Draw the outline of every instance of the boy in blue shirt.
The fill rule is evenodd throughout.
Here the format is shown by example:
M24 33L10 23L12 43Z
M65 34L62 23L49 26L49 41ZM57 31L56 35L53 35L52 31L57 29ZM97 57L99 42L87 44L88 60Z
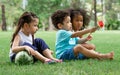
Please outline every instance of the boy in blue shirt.
M113 59L114 55L114 52L110 52L105 54L99 53L93 50L89 50L81 45L80 42L83 40L78 39L78 37L88 33L92 33L96 31L98 27L94 27L92 28L79 31L75 32L72 32L72 27L70 15L67 11L61 10L57 10L59 11L54 12L51 17L52 21L52 22L54 25L57 30L58 28L58 31L56 35L56 55L58 59L67 60L83 59L87 57L88 58L106 59ZM87 39L90 39L88 36Z

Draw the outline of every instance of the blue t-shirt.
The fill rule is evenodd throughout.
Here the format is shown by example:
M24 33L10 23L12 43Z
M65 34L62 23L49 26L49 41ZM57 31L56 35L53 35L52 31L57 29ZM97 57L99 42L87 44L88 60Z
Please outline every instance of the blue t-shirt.
M62 57L61 56L64 52L64 51L72 48L77 44L78 38L71 38L72 32L70 31L63 30L59 30L56 35L56 46L55 44L56 48L56 57L58 58Z

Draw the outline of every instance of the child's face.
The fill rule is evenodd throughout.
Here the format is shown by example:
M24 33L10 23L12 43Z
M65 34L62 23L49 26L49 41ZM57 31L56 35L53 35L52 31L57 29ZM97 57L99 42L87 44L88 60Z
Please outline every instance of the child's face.
M73 17L72 23L73 29L74 31L78 31L80 28L81 30L81 28L83 25L83 16L81 15L75 15L75 17Z
M65 18L63 22L62 29L69 30L67 31L72 30L72 26L70 16L69 16L65 17Z
M36 33L36 32L38 29L38 25L39 21L38 18L34 18L34 20L28 25L30 25L29 28L30 33L32 34Z

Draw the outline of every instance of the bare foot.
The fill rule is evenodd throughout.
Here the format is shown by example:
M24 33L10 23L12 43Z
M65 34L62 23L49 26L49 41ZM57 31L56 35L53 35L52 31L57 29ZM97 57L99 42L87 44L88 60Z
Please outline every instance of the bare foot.
M114 52L112 52L105 54L101 54L101 57L99 58L100 60L103 59L108 59L113 60L114 56Z
M49 59L47 60L45 60L44 64L55 64L56 62L56 61Z
M108 59L111 59L111 61L114 57L114 52L110 52L109 54L108 52Z
M59 63L61 63L63 61L58 59L52 59L55 61Z

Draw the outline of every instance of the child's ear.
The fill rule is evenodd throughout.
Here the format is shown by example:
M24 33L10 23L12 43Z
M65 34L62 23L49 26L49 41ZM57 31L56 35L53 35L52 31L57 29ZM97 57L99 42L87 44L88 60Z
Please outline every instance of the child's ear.
M24 27L27 28L28 27L28 23L24 23Z
M62 24L60 23L58 23L58 28L61 29L62 29Z

